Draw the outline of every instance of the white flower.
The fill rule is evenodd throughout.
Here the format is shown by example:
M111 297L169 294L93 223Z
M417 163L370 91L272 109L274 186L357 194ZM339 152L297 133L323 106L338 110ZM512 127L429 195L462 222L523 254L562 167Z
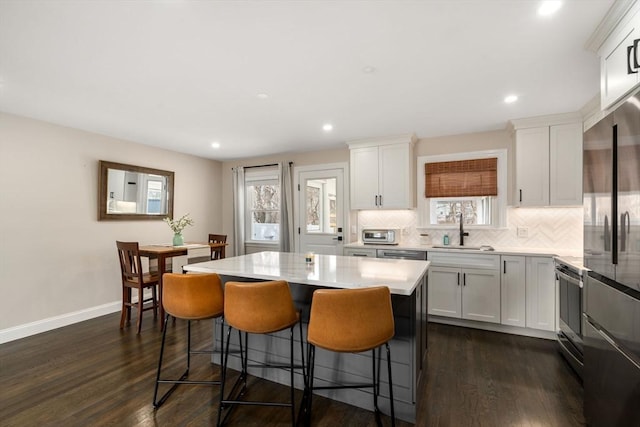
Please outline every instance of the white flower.
M176 221L175 221L167 217L163 219L169 226L175 234L180 234L186 227L194 224L193 219L189 218L189 212Z

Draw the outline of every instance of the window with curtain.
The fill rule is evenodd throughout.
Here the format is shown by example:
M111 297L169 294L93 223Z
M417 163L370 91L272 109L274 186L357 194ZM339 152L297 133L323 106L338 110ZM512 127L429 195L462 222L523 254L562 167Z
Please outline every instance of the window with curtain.
M280 215L281 193L278 177L278 171L277 167L271 168L272 167L265 168L247 169L245 172L245 193L246 199L245 234L247 242L258 242L263 243L272 242L279 243L280 227L281 220Z
M506 151L492 152L462 153L457 155L437 156L429 156L422 158L420 165L423 174L422 201L418 203L421 210L421 223L422 227L441 226L453 226L459 223L461 214L465 225L492 227L501 226L503 222L506 199L504 192L498 194L498 188L506 189Z

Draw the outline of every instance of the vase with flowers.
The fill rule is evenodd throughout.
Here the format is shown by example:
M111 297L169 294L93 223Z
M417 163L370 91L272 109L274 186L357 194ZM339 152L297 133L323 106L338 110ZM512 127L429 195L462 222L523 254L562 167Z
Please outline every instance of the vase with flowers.
M184 239L182 235L182 231L188 226L194 225L193 219L189 218L189 212L179 219L177 220L170 219L169 217L164 218L164 220L169 226L174 233L173 242L173 246L180 246L184 245Z

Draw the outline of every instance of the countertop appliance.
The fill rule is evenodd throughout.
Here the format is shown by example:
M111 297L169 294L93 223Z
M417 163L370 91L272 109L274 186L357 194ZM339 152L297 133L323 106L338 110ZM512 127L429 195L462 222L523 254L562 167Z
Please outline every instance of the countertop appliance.
M584 304L584 293L583 276L585 271L582 258L558 256L554 258L556 280L559 298L559 329L557 335L559 350L578 375L582 378L584 362L583 353L583 324L582 316Z
M365 244L374 244L378 245L382 244L387 245L398 245L400 236L399 230L395 229L362 229L362 242Z
M614 111L584 133L584 141L584 262L589 271L585 280L584 339L584 411L587 424L593 427L604 426L636 426L640 425L640 340L640 105L640 94L635 94Z

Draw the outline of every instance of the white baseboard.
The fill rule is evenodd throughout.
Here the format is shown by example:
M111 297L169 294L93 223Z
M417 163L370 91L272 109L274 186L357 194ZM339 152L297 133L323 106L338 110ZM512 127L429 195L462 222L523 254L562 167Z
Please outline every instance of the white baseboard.
M40 320L37 321L0 330L0 344L12 341L55 329L115 312L121 311L121 302L117 301L69 313Z

